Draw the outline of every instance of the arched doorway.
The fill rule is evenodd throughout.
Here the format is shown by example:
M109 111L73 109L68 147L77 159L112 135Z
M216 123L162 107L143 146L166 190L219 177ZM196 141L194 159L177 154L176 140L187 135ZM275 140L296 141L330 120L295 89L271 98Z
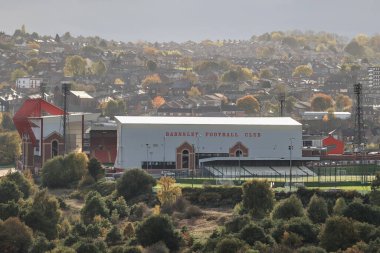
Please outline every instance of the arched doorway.
M180 145L180 146L176 148L176 169L186 169L190 170L194 169L195 158L194 149L193 145L191 145L187 142L185 142Z
M190 162L189 151L187 150L183 150L182 153L182 168L184 169L188 169L189 167L189 160Z
M238 149L237 151L236 149L235 156L236 157L242 157L243 155L243 154L242 150Z
M58 155L58 142L57 140L53 140L51 144L51 154L52 158Z

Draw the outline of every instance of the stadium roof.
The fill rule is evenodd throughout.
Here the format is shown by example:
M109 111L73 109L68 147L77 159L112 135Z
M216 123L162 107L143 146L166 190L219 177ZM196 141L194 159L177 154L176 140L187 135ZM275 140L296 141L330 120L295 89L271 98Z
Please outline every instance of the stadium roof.
M160 117L138 116L115 116L116 120L122 124L159 124L166 125L170 124L177 125L261 125L266 126L270 125L277 126L301 126L302 124L293 119L289 117Z

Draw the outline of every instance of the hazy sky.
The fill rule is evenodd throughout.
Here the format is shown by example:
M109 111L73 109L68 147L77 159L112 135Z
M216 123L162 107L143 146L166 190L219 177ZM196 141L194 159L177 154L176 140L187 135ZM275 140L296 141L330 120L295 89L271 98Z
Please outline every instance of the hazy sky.
M252 36L276 30L308 30L333 32L347 36L352 36L358 33L366 33L371 35L380 32L380 0L374 0L84 0L83 0L0 0L0 31L4 31L9 34L13 34L14 30L25 24L28 32L36 32L42 35L49 35L62 34L68 30L72 35L98 36L119 41L135 41L139 40L156 41L178 41L212 39L248 39Z

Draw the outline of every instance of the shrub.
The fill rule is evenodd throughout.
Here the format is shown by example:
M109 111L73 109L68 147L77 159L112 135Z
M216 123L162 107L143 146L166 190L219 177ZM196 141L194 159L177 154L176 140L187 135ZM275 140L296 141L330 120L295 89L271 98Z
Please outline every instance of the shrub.
M147 205L145 203L141 202L132 206L131 209L130 215L132 219L139 220L141 219L149 213L149 209Z
M369 194L370 203L373 205L375 205L380 206L380 191L371 191Z
M68 247L62 246L60 246L56 248L51 251L51 253L75 253L77 252L73 249Z
M170 216L164 215L155 215L149 217L142 222L136 229L136 236L141 245L145 247L156 243L162 240L166 244L169 249L174 251L178 249L181 239L178 233L174 229L172 222L169 217Z
M9 201L6 203L0 203L0 218L1 220L5 220L9 218L10 217L14 217L18 216L20 212L20 208L18 204L13 201Z
M133 169L131 170L127 170L123 175L117 182L116 186L117 192L119 196L123 196L127 201L139 195L146 194L152 194L152 186L155 186L155 181L153 177L148 174L143 170L139 169Z
M354 225L355 230L358 236L358 240L359 240L363 241L367 243L371 241L371 240L375 240L376 238L380 236L380 231L378 231L376 226L367 223L355 222Z
M343 216L354 219L358 221L365 222L379 226L380 224L380 208L376 206L372 206L355 202L351 202L343 212Z
M111 245L119 242L122 241L122 236L120 231L117 226L113 226L109 232L107 233L106 238L106 242Z
M198 217L202 215L202 213L201 209L197 206L196 206L190 205L192 206L187 207L185 211L185 215L189 220L189 218Z
M78 186L80 187L84 187L92 185L95 183L95 180L90 174L86 173L81 179L79 182Z
M17 202L21 197L22 199L23 194L19 189L16 184L15 182L9 180L3 179L1 180L0 181L0 203L7 203L8 201L12 201Z
M343 215L343 212L346 207L347 207L345 199L342 197L341 197L337 199L333 208L333 214L338 215Z
M328 216L328 213L326 201L322 198L317 196L318 195L313 195L313 197L311 198L307 208L307 212L309 219L315 223L324 223L324 222Z
M249 217L245 215L242 216L238 215L240 216L236 216L231 220L225 223L226 232L231 233L237 233L246 225L250 222L250 218Z
M297 248L301 246L302 244L302 237L295 233L290 232L286 231L285 231L281 239L281 244L291 248Z
M354 224L348 218L339 216L335 216L327 219L325 225L322 230L320 236L320 245L328 251L335 251L339 249L345 249L353 245L357 240L357 234L354 228Z
M170 251L167 246L166 246L164 242L160 241L150 246L145 249L144 253L169 253Z
M103 180L99 180L95 185L95 190L100 193L101 196L106 196L111 194L115 191L116 187L116 183L115 181L111 181L102 179Z
M104 175L104 170L102 167L100 162L95 158L91 158L88 162L88 166L87 164L89 175L96 181L101 177Z
M36 238L35 238L31 248L30 253L37 253L48 252L54 248L55 246L54 242L52 241L48 241L46 237L42 234L38 234Z
M45 235L49 240L57 238L58 232L58 224L61 214L59 209L59 205L57 199L53 196L48 194L47 190L45 188L44 190L37 192L34 197L33 202L31 206L27 211L25 215L24 219L27 225L31 227L33 230L37 230L45 234Z
M179 197L178 197L176 201L173 205L173 209L179 212L184 212L186 209L190 204L191 203L182 196L181 196Z
M124 238L127 239L128 239L134 236L135 234L135 230L134 226L132 222L128 222L125 226L123 233L124 234Z
M101 228L99 224L89 224L86 229L86 234L88 237L95 238L99 237L101 234Z
M12 253L14 252L27 253L29 248L32 243L32 230L28 227L17 218L15 217L11 217L4 221L5 222L0 221L0 248L3 253Z
M96 246L94 242L90 241L80 241L78 246L76 250L77 253L101 253L100 249Z
M124 250L124 252L122 253L141 253L143 252L141 248L142 247L136 246L127 246Z
M255 242L259 241L265 243L267 242L265 233L263 229L256 224L252 223L250 223L243 227L239 234L239 238L241 239L250 245L253 246Z
M85 224L88 224L92 222L93 218L97 215L99 215L103 217L108 217L109 215L109 210L106 206L104 199L101 197L99 193L95 192L89 192L87 196L86 197L85 204L81 211L82 218Z
M274 219L289 219L293 217L302 217L304 214L304 210L301 201L295 196L297 195L291 195L290 197L286 199L279 202L275 207L272 213L273 220Z
M299 235L303 238L303 242L308 243L315 243L319 240L317 239L318 233L318 229L310 220L305 217L295 217L286 222L285 226L285 230Z
M255 217L262 218L273 209L274 201L274 195L269 183L270 182L257 180L253 180L243 184L243 193L242 200L243 208L251 213Z
M128 216L129 216L130 210L126 203L125 199L122 197L118 197L113 203L113 207L118 213L120 217L120 218L124 218Z
M244 247L244 242L240 240L237 238L224 238L217 243L215 251L217 253L236 253Z
M295 252L298 253L327 253L324 249L316 246L305 246L300 248Z
M23 198L25 199L29 197L33 191L32 184L29 179L26 178L24 174L17 172L16 173L12 173L6 176L6 179L11 181L15 183L20 191L23 193Z
M221 194L220 194L216 192L201 192L198 198L198 202L203 205L209 205L210 203L214 203L219 202L221 198Z
M63 238L69 235L70 232L72 228L71 229L71 224L69 222L65 217L58 225L58 236L59 238Z

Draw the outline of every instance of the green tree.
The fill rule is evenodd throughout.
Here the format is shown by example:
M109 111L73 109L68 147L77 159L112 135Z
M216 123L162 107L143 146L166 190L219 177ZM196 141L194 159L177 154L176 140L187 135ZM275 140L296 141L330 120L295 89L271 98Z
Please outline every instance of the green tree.
M75 56L69 56L65 59L64 74L67 76L74 76L72 77L84 76L86 72L86 66L87 64L85 59L78 55L73 55Z
M315 223L324 223L328 215L327 203L326 202L322 197L318 197L318 196L314 194L312 198L311 198L307 208L307 213L309 218Z
M147 67L149 71L154 72L157 68L157 63L151 60L148 60L146 64Z
M94 75L99 77L103 77L106 73L107 69L103 61L99 61L95 63L91 66L91 70Z
M300 217L304 216L304 210L301 202L296 195L293 194L288 198L281 201L276 205L272 213L273 220L274 219L289 219L293 217Z
M256 218L263 218L264 216L272 211L274 204L274 194L272 190L268 181L256 180L252 180L243 184L243 189L242 187L243 192L242 201L243 208L248 211Z
M320 245L328 251L335 251L339 249L345 249L353 245L357 240L357 234L354 228L353 222L347 218L339 216L334 216L327 219L325 225L322 229L320 236Z
M32 184L29 179L27 179L25 175L20 172L16 172L18 173L12 173L6 176L6 180L12 181L13 182L17 185L18 189L23 193L23 198L25 199L29 197L33 191L33 187Z
M102 167L101 163L95 158L91 158L88 163L88 171L91 176L97 181L100 176L104 175L104 169Z
M0 118L1 118L1 127L5 130L7 130L11 131L15 130L15 127L11 116L10 113L4 112L3 112Z
M265 232L261 227L256 224L252 223L249 223L241 230L238 237L247 243L252 246L257 242L259 241L263 243L267 243L267 238Z
M1 180L0 181L0 203L6 203L9 201L13 201L17 202L21 197L22 199L23 194L19 189L16 184L15 182L9 180L3 179Z
M26 213L24 219L27 225L33 229L44 233L47 238L51 240L56 238L58 234L58 224L61 214L59 209L59 205L57 199L53 196L48 194L47 190L45 189L36 193L33 199L32 204Z
M0 165L3 164L7 165L15 162L16 157L19 157L21 154L21 141L20 137L18 133L14 131L10 132L1 132L0 130Z
M311 107L313 111L326 111L330 108L333 108L334 102L331 96L322 93L318 93L314 95L313 96L311 99Z
M155 186L156 182L154 178L143 170L139 169L132 169L126 171L123 175L120 180L117 181L117 192L119 196L123 196L127 201L133 198L143 194L152 194L152 187Z
M5 222L0 221L0 249L2 253L27 253L32 243L32 232L30 228L23 223L16 217L11 217L4 221Z
M349 42L344 49L344 51L353 56L356 57L360 58L361 57L365 57L365 47L361 45L354 39Z
M341 197L337 199L333 208L333 214L336 215L343 215L343 212L346 207L347 207L345 199L342 197Z
M217 243L215 251L217 253L235 253L244 252L248 249L247 248L244 244L245 243L237 238L231 237L227 237L222 239Z
M154 244L162 240L170 250L174 251L178 250L180 244L181 238L175 230L171 220L169 216L165 215L153 215L144 220L136 229L136 237L138 241L142 246L146 247Z
M111 100L105 105L104 112L105 115L111 117L109 118L113 118L116 116L121 116L125 115L125 104L123 100Z
M292 74L292 76L297 77L309 77L313 74L313 70L312 70L311 66L307 65L298 65L294 70Z
M248 95L237 99L236 103L238 107L238 108L243 110L248 114L253 114L259 112L259 110L260 106L258 101L255 97L251 95Z
M106 238L106 242L110 245L116 244L117 243L121 241L122 241L122 236L120 230L117 226L113 226L109 232L107 233Z
M106 218L109 216L109 209L108 209L104 200L100 195L98 192L92 191L91 193L90 191L86 197L85 204L81 210L82 221L83 220L85 224L88 224L92 222L95 216L99 215Z
M11 74L11 81L14 82L19 78L25 77L28 76L28 73L25 71L21 69L15 69Z
M260 71L259 75L261 79L269 79L273 77L273 74L271 70L267 68L262 68L264 69L260 69Z

